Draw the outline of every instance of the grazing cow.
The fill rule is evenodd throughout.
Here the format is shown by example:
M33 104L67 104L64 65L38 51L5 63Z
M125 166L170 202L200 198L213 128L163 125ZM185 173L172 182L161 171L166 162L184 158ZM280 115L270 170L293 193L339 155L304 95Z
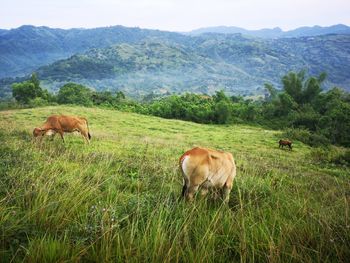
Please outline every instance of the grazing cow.
M232 188L234 178L236 175L236 166L233 157L231 153L196 147L184 153L179 160L180 168L182 172L184 181L182 192L182 196L188 200L192 200L195 193L200 186L201 190L201 194L204 195L207 193L209 188L223 189L223 197L225 202L228 202L229 198L229 194Z
M59 133L64 143L64 132L72 132L76 131L80 132L87 142L89 143L91 138L89 131L87 119L80 117L69 116L61 115L53 115L48 117L45 123L40 127L34 129L33 133L34 137L42 136L41 138L45 135L53 135L53 136L57 133Z
M292 149L292 141L286 140L279 140L279 148L282 148L280 147L284 148L284 146L288 146L291 151Z

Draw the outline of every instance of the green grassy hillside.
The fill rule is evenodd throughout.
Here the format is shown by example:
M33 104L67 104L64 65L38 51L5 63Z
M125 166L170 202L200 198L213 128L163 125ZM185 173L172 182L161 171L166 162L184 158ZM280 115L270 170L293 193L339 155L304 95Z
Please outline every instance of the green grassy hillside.
M0 112L0 257L1 261L52 262L227 262L232 261L255 262L345 262L350 255L349 195L350 191L349 168L316 163L313 149L296 141L293 151L278 149L279 132L241 125L225 126L203 125L102 109L61 106ZM195 146L202 146L231 151L236 159L238 171L230 201L227 206L210 198L204 199L198 196L192 204L177 200L181 191L182 180L178 167L178 158L186 150ZM67 134L65 145L60 140L58 135L53 142L47 138L41 145L33 143L31 135L32 129L44 122L47 116L54 113L80 115L88 118L93 142L88 146L79 135Z

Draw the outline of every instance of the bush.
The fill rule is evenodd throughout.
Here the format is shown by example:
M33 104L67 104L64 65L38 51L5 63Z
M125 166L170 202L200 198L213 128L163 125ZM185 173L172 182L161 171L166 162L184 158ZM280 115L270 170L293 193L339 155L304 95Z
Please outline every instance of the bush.
M313 148L310 154L312 159L317 162L322 163L322 162L331 163L339 165L344 165L349 166L350 164L350 150L348 149L343 149L334 147L330 147L324 148Z
M330 144L330 141L324 136L320 134L310 132L310 131L306 129L294 128L290 128L285 130L285 131L282 135L282 137L287 138L291 140L296 140L302 142L311 146L325 146Z
M40 97L37 97L29 101L29 103L28 103L30 107L40 107L50 105L52 105L52 103L50 103L46 100Z

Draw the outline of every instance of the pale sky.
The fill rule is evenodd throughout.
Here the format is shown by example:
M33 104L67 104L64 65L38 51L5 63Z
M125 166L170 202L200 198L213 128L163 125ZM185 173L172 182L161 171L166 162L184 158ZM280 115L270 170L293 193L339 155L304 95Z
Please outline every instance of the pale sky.
M81 27L88 28L117 25L174 31L188 31L202 27L215 26L236 26L251 29L272 28L278 26L284 30L288 30L303 26L311 26L316 25L327 26L340 23L350 25L350 0L186 0L75 0L0 0L0 28L7 29L18 27L25 24L27 25L46 26L60 28L72 28Z

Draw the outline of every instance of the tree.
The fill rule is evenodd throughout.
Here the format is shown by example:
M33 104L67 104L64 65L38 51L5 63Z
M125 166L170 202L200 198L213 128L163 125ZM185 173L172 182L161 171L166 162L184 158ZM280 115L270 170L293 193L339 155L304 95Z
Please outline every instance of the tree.
M40 80L38 78L36 73L34 73L36 72L32 73L30 80L31 83L33 83L36 89L40 89Z
M290 72L282 78L283 86L284 91L290 95L297 104L300 105L310 103L319 95L322 90L321 86L326 77L326 73L322 73L317 77L311 77L305 80L305 71L302 70L298 73Z
M215 102L225 101L229 101L231 99L229 98L228 98L223 90L219 90L221 91L216 91L215 95L213 95L213 98Z
M290 72L282 78L283 88L286 93L296 102L300 105L302 98L302 94L303 84L305 76L305 71L300 71L299 73L291 72Z
M116 97L118 101L122 100L126 98L125 94L121 91L117 91L119 92L116 92Z
M30 80L18 83L14 83L12 86L12 94L15 99L19 102L21 103L28 104L30 100L32 100L38 97L45 99L49 96L47 91L44 92L40 86L40 82L35 73L33 73Z
M269 99L269 101L274 100L277 96L277 91L275 87L272 84L266 83L265 82L264 87L269 93L268 101Z
M63 104L77 104L86 106L90 106L93 104L92 101L92 91L86 87L82 85L74 83L68 83L66 84L60 88L57 98L58 103Z
M222 100L217 103L216 103L214 111L215 121L216 123L223 124L227 123L231 115L231 110L230 103L224 100Z

